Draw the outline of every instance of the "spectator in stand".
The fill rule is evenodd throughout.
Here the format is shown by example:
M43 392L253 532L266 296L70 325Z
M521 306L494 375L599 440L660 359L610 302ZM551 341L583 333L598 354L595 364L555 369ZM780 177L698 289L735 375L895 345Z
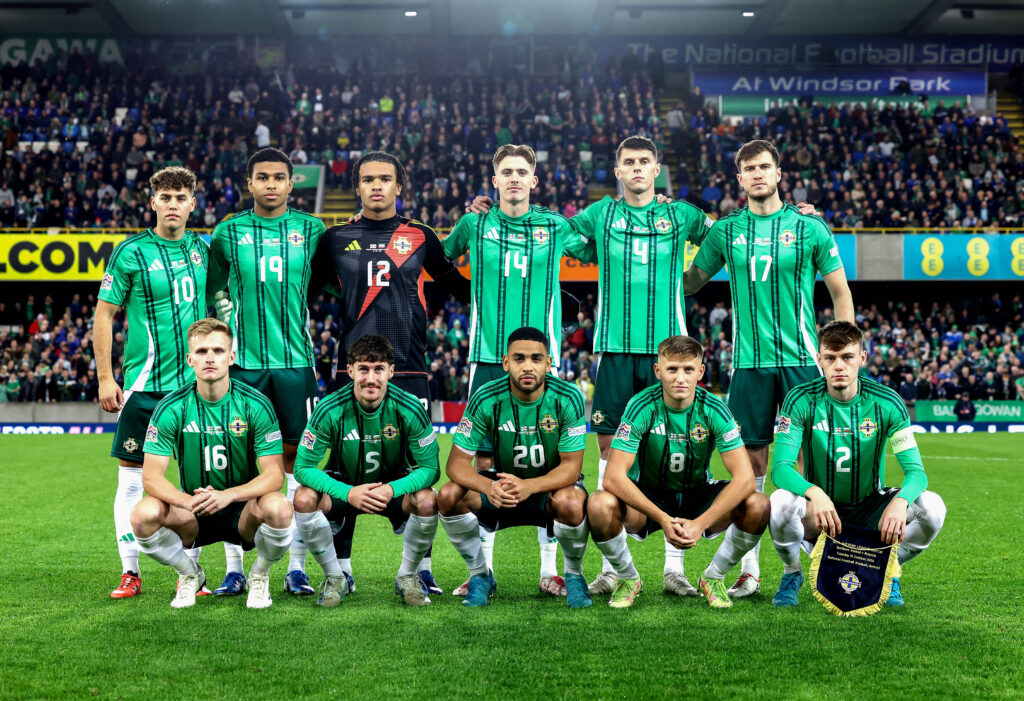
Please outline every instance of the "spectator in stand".
M970 393L965 391L961 393L960 397L954 407L954 412L957 418L957 422L962 423L969 423L973 421L976 415L976 408L971 398Z

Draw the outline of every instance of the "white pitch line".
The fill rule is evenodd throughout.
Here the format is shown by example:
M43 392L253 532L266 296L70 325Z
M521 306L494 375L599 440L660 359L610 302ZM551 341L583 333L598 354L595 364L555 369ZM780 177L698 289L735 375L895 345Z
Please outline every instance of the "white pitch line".
M1018 461L1014 459L1002 457L990 457L968 456L956 456L934 455L923 454L922 459L944 459L953 460L976 461Z

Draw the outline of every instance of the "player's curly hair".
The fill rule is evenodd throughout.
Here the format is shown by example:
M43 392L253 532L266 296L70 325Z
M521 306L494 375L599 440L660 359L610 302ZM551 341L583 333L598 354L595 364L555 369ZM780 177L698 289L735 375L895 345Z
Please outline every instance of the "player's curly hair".
M753 140L743 145L736 153L734 159L738 171L740 168L740 164L744 161L749 160L765 152L770 154L776 167L780 167L781 158L777 149L771 142L764 140Z
M216 318L208 317L193 322L188 329L187 334L187 342L189 342L194 338L204 337L210 334L218 332L225 334L228 338L230 342L233 337L233 333L229 325L222 321Z
M818 334L819 349L825 349L837 351L855 343L863 347L863 332L853 323L848 321L836 320L825 325Z
M654 156L655 161L660 162L660 156L658 148L651 139L638 135L634 135L627 138L620 143L616 149L615 154L615 160L617 164L620 159L621 153L624 149L636 150L643 150L650 151Z
M357 160L353 166L352 184L353 190L358 191L360 169L365 164L371 162L378 162L389 163L394 167L396 180L399 189L404 189L406 182L406 172L403 165L397 157L389 153L381 151L370 151L365 153Z
M389 364L394 364L394 349L387 339L379 335L364 335L354 341L347 350L347 363L351 365L358 362L366 362L370 363L385 362Z
M536 155L534 149L527 145L511 144L507 144L498 148L495 152L492 159L492 165L495 173L497 173L499 165L504 158L513 157L523 157L534 169L536 166Z
M702 361L704 354L704 348L698 341L691 337L683 335L675 335L667 338L660 343L658 347L658 355L667 358L696 358Z
M194 194L197 181L196 175L190 169L180 166L169 166L158 171L150 178L149 185L154 196L158 191L167 190L175 191L184 189Z

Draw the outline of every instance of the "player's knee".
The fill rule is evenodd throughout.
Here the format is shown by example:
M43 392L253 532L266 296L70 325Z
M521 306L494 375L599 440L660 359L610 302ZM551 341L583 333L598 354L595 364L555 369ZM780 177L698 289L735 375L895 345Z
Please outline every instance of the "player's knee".
M599 490L589 497L587 504L587 512L589 521L593 524L597 523L604 524L608 523L613 520L618 508L618 499L612 494L604 490Z
M163 518L164 510L159 502L154 497L145 497L134 506L130 514L130 521L133 533L138 537L149 537L163 525Z
M758 492L754 492L745 500L744 504L746 515L746 522L751 525L755 525L761 527L768 523L772 507L770 499L762 493Z
M922 527L933 534L938 532L943 526L947 510L945 503L939 495L933 492L925 491L915 501L914 506L918 512L917 517L920 521Z
M432 488L427 488L416 491L412 496L412 504L414 513L419 516L424 517L428 517L433 516L438 513L438 499L437 495Z
M568 525L577 526L582 523L586 514L586 505L587 499L585 491L572 486L560 489L551 495L552 504L555 512L556 519Z
M463 495L463 491L455 482L447 482L441 489L437 496L437 507L441 515L446 516L454 515L456 508Z
M281 493L275 492L263 497L261 501L261 509L263 517L263 521L273 528L284 528L290 525L293 513L292 504Z
M772 494L769 500L770 504L770 516L773 521L783 522L791 519L795 512L797 495L784 489L776 489Z
M312 513L317 509L320 499L320 495L312 488L305 486L301 486L295 492L293 498L293 502L294 511L298 513Z

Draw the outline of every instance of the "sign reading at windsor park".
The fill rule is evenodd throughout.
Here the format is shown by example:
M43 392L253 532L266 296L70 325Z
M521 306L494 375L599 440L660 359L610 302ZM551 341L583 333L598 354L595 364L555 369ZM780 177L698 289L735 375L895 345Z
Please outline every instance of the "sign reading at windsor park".
M808 94L821 95L873 96L891 94L905 81L912 92L936 97L949 96L963 97L968 94L986 94L986 75L984 71L930 70L871 70L841 69L834 71L809 70L805 71L784 70L771 72L756 69L749 71L737 70L727 71L699 72L694 75L694 82L707 95L768 95L775 96Z
M904 280L977 280L1024 280L1024 235L1004 234L973 235L968 234L946 234L942 235L904 235Z

